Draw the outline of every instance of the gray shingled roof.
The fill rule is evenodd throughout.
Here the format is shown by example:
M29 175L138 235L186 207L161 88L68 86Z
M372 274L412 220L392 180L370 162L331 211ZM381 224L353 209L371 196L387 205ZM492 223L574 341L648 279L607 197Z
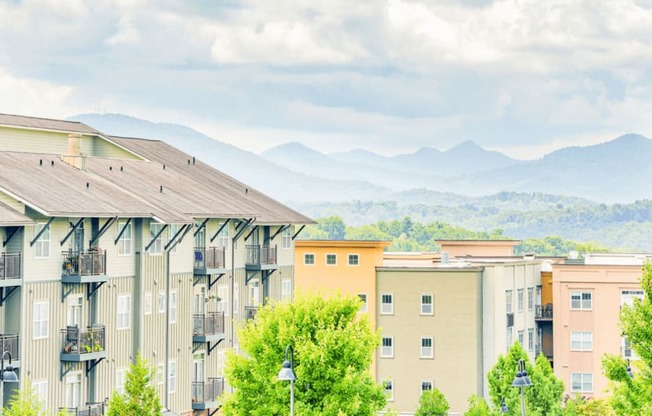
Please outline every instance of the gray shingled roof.
M50 130L74 133L91 134L100 134L98 131L84 124L79 122L59 120L4 114L0 114L0 125L14 126L39 129Z
M17 211L3 203L0 202L0 226L12 226L29 225L34 223L34 220Z

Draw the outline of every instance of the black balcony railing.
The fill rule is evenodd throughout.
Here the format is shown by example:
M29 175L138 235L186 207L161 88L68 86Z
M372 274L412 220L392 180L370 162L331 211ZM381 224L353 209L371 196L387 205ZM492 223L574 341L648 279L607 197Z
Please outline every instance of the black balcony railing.
M21 278L21 252L15 253L0 253L0 279L17 279Z
M254 319L258 311L259 307L257 306L245 306L245 317L247 320L252 319Z
M0 334L0 345L1 351L8 351L11 355L12 360L20 360L20 355L19 334Z
M207 382L192 382L192 399L193 403L203 403L214 402L222 393L224 389L224 379L220 377L221 378L209 378Z
M62 339L62 354L77 354L81 355L86 354L101 352L105 350L105 327L102 325L95 325L87 328L85 330L81 330L76 326L70 326L61 331Z
M94 249L87 251L82 251L80 252L69 250L62 253L63 258L62 273L65 276L89 276L106 275L106 253L100 249Z
M209 312L205 314L193 314L193 335L198 336L203 336L223 334L225 330L224 319L224 312Z
M105 413L106 404L103 402L98 402L96 403L86 403L86 405L82 407L71 407L73 408L63 407L59 408L59 412L64 412L64 414L71 416L97 416L104 415Z
M246 245L247 255L247 259L246 263L253 265L273 265L277 264L277 246L261 245Z
M223 247L212 247L206 248L196 247L194 250L195 255L195 259L194 268L199 269L217 269L225 267L225 251Z
M553 318L553 304L549 303L550 304L542 305L536 305L535 310L535 319L542 320L552 320Z

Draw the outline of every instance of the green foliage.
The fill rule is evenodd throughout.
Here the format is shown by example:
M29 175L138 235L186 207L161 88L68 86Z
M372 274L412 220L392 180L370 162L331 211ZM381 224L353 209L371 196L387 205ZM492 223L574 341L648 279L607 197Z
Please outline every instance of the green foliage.
M450 407L448 402L442 393L436 388L431 389L433 390L422 392L419 402L418 408L414 416L446 416Z
M500 413L492 410L487 403L483 398L476 395L472 395L468 401L469 405L468 409L464 414L464 416L495 416Z
M343 240L345 237L345 224L341 217L337 216L332 216L326 218L320 219L318 227L328 235L328 239L335 240Z
M630 377L627 371L628 362L619 356L607 354L603 359L603 367L605 375L612 381L611 389L612 393L611 404L617 415L652 415L652 311L652 301L650 297L652 293L652 263L648 262L644 267L640 285L646 294L642 300L635 300L632 306L624 305L620 315L620 325L629 342L631 347L641 359L632 364L632 370L635 374L634 378Z
M609 404L608 400L604 399L586 398L577 393L576 392L575 396L567 398L564 410L564 416L615 416L616 414Z
M131 364L126 376L125 387L125 394L118 394L115 390L110 400L108 406L108 416L121 416L125 415L142 416L158 416L161 412L161 406L157 389L152 384L153 370L138 352L135 363Z
M10 399L7 407L3 411L3 416L44 416L49 413L43 410L43 403L33 387L29 379L25 379L21 390Z
M499 409L503 398L509 409L508 415L520 415L521 402L519 389L511 386L518 369L518 363L520 359L524 359L527 372L533 385L524 389L526 406L528 415L545 416L563 415L561 407L563 389L563 383L554 374L547 359L542 354L537 357L534 367L529 361L526 353L517 341L510 348L506 356L499 356L498 361L488 374L489 389L490 397L495 408Z
M238 333L242 355L229 354L226 365L226 375L235 392L225 398L222 410L226 416L285 416L289 413L290 383L276 380L283 361L286 346L291 345L294 351L295 393L295 413L302 416L328 415L371 416L384 407L386 402L382 386L375 383L369 371L372 361L373 354L379 343L379 335L374 332L367 318L359 315L360 301L358 296L325 298L317 296L297 297L291 304L276 303L262 307L254 320L250 320Z

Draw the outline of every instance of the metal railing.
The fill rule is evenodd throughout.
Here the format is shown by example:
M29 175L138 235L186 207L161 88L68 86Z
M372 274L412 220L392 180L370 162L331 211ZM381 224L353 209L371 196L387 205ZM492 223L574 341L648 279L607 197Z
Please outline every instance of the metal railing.
M223 334L225 331L225 327L224 312L209 312L205 314L193 314L193 335L197 335L201 336Z
M102 325L95 325L88 327L83 331L76 326L70 326L65 329L61 330L62 340L62 354L87 354L97 352L105 351L105 327Z
M249 320L250 319L254 319L258 311L259 307L257 306L245 306L245 319Z
M4 253L0 253L0 279L17 279L21 278L21 252L13 253L6 253L2 252Z
M222 393L224 389L224 379L220 377L218 378L208 378L208 382L192 382L192 399L193 403L206 403L215 401Z
M62 275L67 276L75 275L78 276L93 276L106 274L106 253L100 249L93 249L93 250L77 252L77 251L70 250L62 252L63 260L62 271Z
M19 334L0 334L0 348L2 348L0 351L7 351L11 354L12 360L20 360L20 355Z
M247 258L246 263L254 265L273 265L277 264L277 246L262 245L246 245L247 254Z
M103 402L94 402L90 403L86 403L86 405L82 407L60 407L58 412L65 412L66 415L75 416L97 416L104 415L105 413L106 404Z
M194 250L195 255L194 266L196 268L203 268L207 269L212 268L225 268L225 251L224 247L212 247L206 248L196 247Z
M543 319L541 320L549 319L553 319L553 304L549 303L550 304L542 305L536 305L535 310L535 319Z

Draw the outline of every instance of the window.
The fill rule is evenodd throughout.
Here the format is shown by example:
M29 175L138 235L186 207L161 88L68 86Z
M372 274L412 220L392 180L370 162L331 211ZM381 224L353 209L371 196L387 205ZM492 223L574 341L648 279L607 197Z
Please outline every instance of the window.
M116 328L117 330L126 329L130 328L131 314L131 295L121 295L117 297L117 319Z
M383 337L381 341L381 357L386 358L393 358L393 338L391 337Z
M421 384L421 392L430 391L433 389L433 382L431 381L422 381Z
M165 313L166 307L166 296L165 292L159 292L158 301L158 312L161 313Z
M528 331L528 349L529 351L533 351L534 349L534 330L533 328L529 328Z
M421 294L421 307L420 311L421 315L433 315L433 295L431 294Z
M217 237L217 246L224 249L224 251L228 251L229 237L229 225L225 225L218 234ZM220 224L219 227L222 227L223 224Z
M179 230L179 228L178 224L170 224L168 227L168 242L169 244L176 235ZM170 249L170 253L173 254L177 252L177 245L174 245L174 247Z
M393 314L393 295L391 294L382 294L381 297L381 314Z
M571 347L570 347L572 351L592 351L592 331L572 331L571 334Z
M225 316L229 315L229 285L218 286L218 297L217 308L218 312L223 312Z
M127 225L127 221L118 221L118 232L124 229L124 230L118 241L118 255L122 255L124 256L132 254L132 225L130 221Z
M169 308L169 322L172 324L176 323L177 319L177 292L175 291L170 291Z
M621 339L621 349L622 355L624 358L628 358L634 360L638 360L639 358L635 351L632 349L630 344L626 336L622 336Z
M359 264L359 255L357 254L349 254L348 257L348 265L351 266L358 266Z
M522 348L523 346L524 348L524 330L519 330L518 333L518 340Z
M362 302L359 312L364 313L366 313L368 309L367 302L367 294L365 293L359 293L358 296Z
M164 363L160 362L159 362L157 366L157 370L156 375L157 384L160 385L164 384L165 378L165 368Z
M571 392L578 392L589 393L593 392L593 380L592 373L571 373Z
M35 226L35 235L38 235L39 232L45 228L45 230L34 243L34 252L36 258L48 258L50 254L50 245L51 231L50 226L45 223L37 223Z
M126 379L126 375L128 370L127 368L121 368L116 370L116 389L117 393L121 395L125 393L125 389L124 387Z
M527 301L527 306L528 310L533 310L534 306L534 288L530 287L532 288L528 288Z
M80 407L81 401L81 373L77 373L75 374L71 374L66 377L65 388L65 399L66 407L71 408L75 408Z
M311 253L307 253L305 254L304 255L304 265L314 265L315 263L315 254Z
M292 299L292 281L289 279L283 279L281 282L281 300L285 302L290 302Z
M511 346L513 342L513 327L507 327L506 332L506 350L508 351Z
M506 313L513 313L512 293L512 290L508 290L507 292L506 290Z
M644 292L641 290L624 290L622 291L621 292L621 306L627 305L631 307L634 303L634 299L643 299L644 297Z
M580 310L592 310L592 292L571 292L571 309Z
M336 265L337 263L337 255L335 254L326 254L326 265Z
M394 397L393 380L387 380L383 382L385 392L385 396L386 396L388 401L394 401Z
M155 255L162 254L162 240L161 231L163 226L159 223L150 223L149 230L150 228L150 241L153 241L149 248L148 253Z
M32 386L35 394L36 394L42 405L43 414L47 413L48 389L48 384L46 380L42 381L36 381L32 382Z
M168 393L172 393L176 392L176 376L177 378L176 369L176 361L169 361L168 387Z
M40 302L34 302L33 307L33 339L44 339L49 337L49 301L42 301Z
M431 337L424 337L426 338L421 338L421 353L420 357L423 358L433 358L434 349L433 346L433 338Z
M291 247L292 238L291 234L291 230L289 227L283 231L282 236L282 248L285 249L290 249Z
M517 294L517 304L518 312L523 312L524 308L524 289L518 289Z
M146 292L144 293L143 304L143 311L144 315L150 315L152 312L152 293L150 292Z
M239 302L239 287L237 283L233 285L233 315L237 315L238 314Z

